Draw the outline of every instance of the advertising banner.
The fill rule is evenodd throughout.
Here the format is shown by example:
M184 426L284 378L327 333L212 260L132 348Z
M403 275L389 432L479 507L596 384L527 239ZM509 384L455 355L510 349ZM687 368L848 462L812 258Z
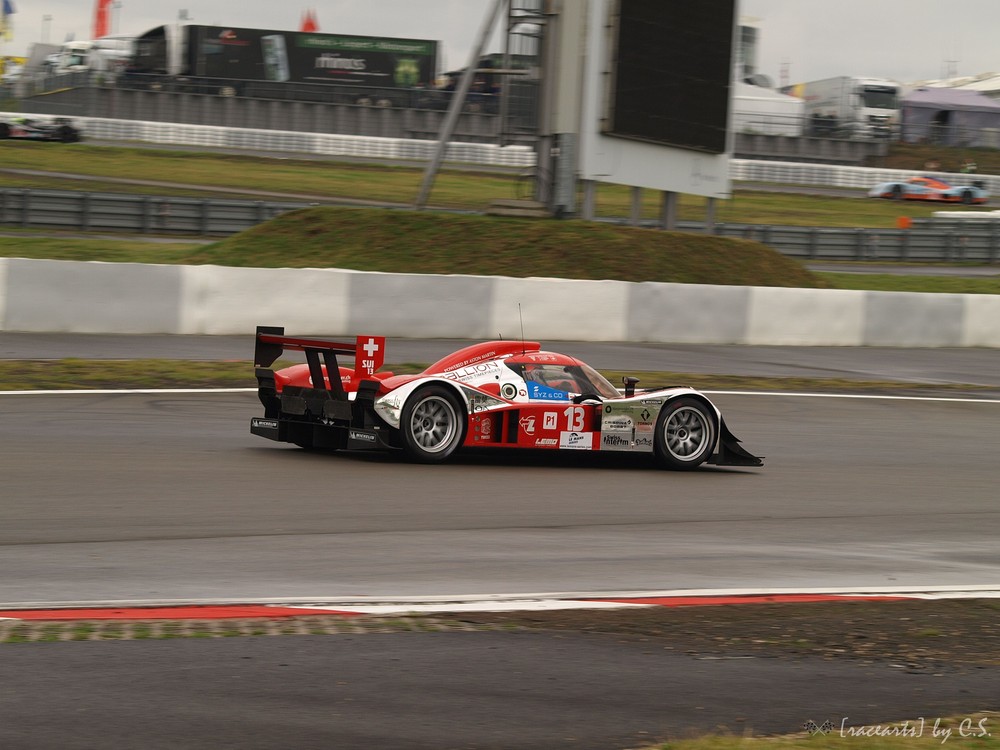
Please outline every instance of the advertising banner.
M201 26L189 26L184 29L187 34L187 69L195 76L367 86L383 88L411 88L419 85L429 87L434 84L437 64L437 41L354 36L346 35Z

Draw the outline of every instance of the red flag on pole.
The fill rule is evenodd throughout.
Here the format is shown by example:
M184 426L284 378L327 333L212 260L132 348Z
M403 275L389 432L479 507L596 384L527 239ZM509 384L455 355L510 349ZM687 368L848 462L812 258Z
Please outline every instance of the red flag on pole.
M99 39L106 36L110 33L110 11L112 0L96 0L96 4L93 31L93 39Z
M302 19L300 31L303 32L319 32L319 27L313 10L307 10L304 14Z

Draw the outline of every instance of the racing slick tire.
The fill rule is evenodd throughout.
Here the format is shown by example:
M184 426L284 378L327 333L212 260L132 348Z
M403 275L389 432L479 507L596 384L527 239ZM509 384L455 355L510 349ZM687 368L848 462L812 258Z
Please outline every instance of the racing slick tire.
M654 438L654 452L661 467L674 470L691 470L699 466L711 457L717 439L718 431L717 420L707 405L697 399L681 397L664 405L657 420Z
M58 140L64 143L72 143L78 141L78 135L74 128L64 125L58 129L57 134Z
M966 205L971 205L974 201L974 196L972 190L964 190L961 196L961 202Z
M897 184L893 186L891 192L891 196L890 196L892 200L902 200L904 196L903 191L903 187Z
M464 410L457 396L449 389L438 386L426 386L415 391L406 402L401 413L400 429L403 451L408 458L418 463L440 463L449 458L464 441L466 419Z
M0 139L6 139L10 137L10 126L6 123L0 123Z

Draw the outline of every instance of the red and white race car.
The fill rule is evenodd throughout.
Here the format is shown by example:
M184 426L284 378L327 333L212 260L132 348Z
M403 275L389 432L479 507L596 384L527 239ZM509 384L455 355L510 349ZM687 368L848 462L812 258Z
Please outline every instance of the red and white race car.
M574 357L542 350L538 342L494 341L472 345L445 357L418 374L397 375L378 371L385 359L385 337L359 336L354 344L287 336L280 327L257 327L255 351L256 378L265 416L251 418L252 434L313 449L399 449L412 460L424 463L443 462L461 448L495 448L650 453L663 468L687 470L703 464L761 466L763 460L746 451L728 429L720 411L704 394L685 386L636 390L637 378L625 378L623 393L591 367ZM307 363L275 371L269 368L285 350L304 351ZM339 365L338 354L353 357L353 368Z

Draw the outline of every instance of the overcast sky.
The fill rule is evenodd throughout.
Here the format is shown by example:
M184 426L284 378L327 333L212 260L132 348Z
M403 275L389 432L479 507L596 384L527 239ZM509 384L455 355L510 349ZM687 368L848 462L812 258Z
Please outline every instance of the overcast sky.
M863 75L884 77L907 82L938 78L948 73L968 75L1000 70L1000 0L745 0L741 0L741 15L757 19L760 33L759 69L780 85L783 78L790 83L838 75ZM119 0L120 8L113 13L115 32L135 35L176 19L180 10L186 10L194 23L297 30L304 10L314 7L321 31L351 34L397 36L443 41L443 68L462 67L492 0L300 0L288 4L269 0L179 0L172 6L159 0ZM94 0L12 0L16 9L13 41L0 41L0 54L24 55L34 41L62 42L69 33L80 39L90 38Z

